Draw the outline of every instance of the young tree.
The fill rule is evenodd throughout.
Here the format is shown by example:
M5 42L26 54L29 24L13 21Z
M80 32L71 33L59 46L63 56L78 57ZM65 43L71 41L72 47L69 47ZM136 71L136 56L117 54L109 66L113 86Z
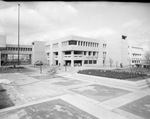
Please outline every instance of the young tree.
M116 66L118 69L118 61L116 61Z
M150 64L150 51L147 51L145 55L145 59L147 64Z
M150 51L147 51L145 55L145 62L148 66L149 69L150 67Z
M132 71L131 61L132 61L130 57L128 57L128 60L130 71Z
M111 67L112 67L113 61L114 60L110 58L109 60L110 66Z

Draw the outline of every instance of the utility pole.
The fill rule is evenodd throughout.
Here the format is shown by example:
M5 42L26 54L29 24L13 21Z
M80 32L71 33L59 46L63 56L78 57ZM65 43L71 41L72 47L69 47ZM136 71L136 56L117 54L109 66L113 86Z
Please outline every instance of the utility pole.
M18 4L18 67L19 65L19 50L20 38L20 4Z

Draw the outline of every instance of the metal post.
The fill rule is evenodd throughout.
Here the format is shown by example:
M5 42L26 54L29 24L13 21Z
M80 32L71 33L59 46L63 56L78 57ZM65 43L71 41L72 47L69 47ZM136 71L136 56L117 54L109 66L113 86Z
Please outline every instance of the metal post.
M40 74L42 74L42 65L40 65Z
M18 67L19 65L19 46L20 40L19 42L20 38L20 4L18 4Z

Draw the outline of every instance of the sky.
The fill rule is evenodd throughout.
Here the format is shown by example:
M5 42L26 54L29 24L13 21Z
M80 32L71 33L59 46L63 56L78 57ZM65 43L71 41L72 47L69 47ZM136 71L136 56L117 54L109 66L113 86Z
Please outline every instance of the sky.
M18 39L18 4L20 4L20 40L21 44L30 44L34 41L44 41L46 42L70 35L75 35L85 37L94 38L99 40L105 38L108 36L117 36L126 35L128 40L129 44L134 44L143 48L147 49L147 45L150 40L150 13L149 15L150 7L150 3L126 2L57 2L14 2L8 2L0 1L0 35L6 35L7 39L7 43L16 44Z

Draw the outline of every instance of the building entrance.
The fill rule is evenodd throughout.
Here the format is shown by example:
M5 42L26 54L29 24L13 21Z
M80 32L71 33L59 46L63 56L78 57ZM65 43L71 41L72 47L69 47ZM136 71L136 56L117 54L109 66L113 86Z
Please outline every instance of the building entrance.
M65 65L70 66L71 66L71 60L66 60L65 63Z
M74 66L82 66L82 60L75 60L74 62Z

